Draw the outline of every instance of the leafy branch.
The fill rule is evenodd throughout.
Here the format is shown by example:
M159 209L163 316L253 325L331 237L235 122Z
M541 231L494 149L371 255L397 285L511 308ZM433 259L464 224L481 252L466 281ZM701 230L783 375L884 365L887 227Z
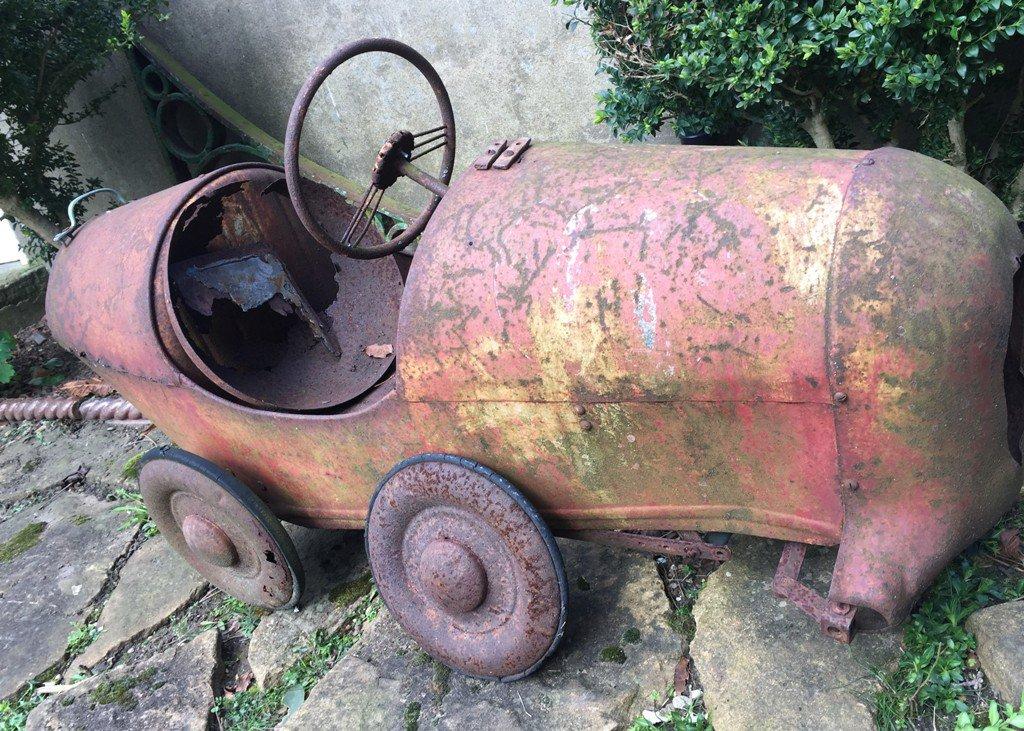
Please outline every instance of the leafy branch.
M5 218L13 219L32 239L31 253L36 259L46 255L48 241L67 223L64 209L71 198L99 181L86 179L68 146L52 136L58 126L73 124L99 113L104 102L117 90L117 85L109 86L78 109L68 109L68 97L75 86L99 69L111 54L128 48L137 37L137 20L158 15L166 0L0 0L0 132L0 210Z

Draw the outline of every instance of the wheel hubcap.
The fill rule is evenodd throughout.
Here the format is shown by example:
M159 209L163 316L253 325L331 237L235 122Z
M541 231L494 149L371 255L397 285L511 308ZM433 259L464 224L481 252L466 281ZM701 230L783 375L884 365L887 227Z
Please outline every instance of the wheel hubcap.
M427 544L419 563L419 582L422 589L431 599L454 614L462 614L474 610L484 602L487 590L487 578L485 569L477 556L460 544L450 540L440 539Z
M216 525L203 517L193 514L188 516L182 521L181 530L189 550L198 558L207 563L226 568L233 566L238 562L238 554L234 545L224 531Z
M475 677L511 680L532 672L559 642L564 624L566 588L561 556L547 529L522 495L500 476L470 461L449 455L424 455L406 461L388 475L371 501L366 530L367 553L379 593L399 624L435 659Z

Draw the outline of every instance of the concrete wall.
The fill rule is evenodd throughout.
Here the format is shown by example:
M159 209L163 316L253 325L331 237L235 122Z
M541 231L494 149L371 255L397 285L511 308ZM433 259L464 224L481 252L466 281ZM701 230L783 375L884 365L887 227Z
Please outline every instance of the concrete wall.
M68 109L76 110L113 84L121 82L123 86L103 105L101 114L57 130L56 136L68 144L82 168L85 178L97 177L104 186L115 188L129 199L136 199L173 185L176 181L149 121L127 59L122 54L115 54L107 65L77 87L70 97ZM96 202L90 209L105 209L109 199Z
M297 91L319 60L346 41L369 36L389 36L414 46L435 66L449 90L457 121L458 151L456 171L469 165L493 137L530 136L536 140L607 140L608 129L593 125L595 96L604 82L595 74L596 60L586 27L566 31L567 8L553 8L547 0L510 0L500 3L477 0L344 0L257 2L238 0L171 0L168 21L150 26L147 32L215 93L273 136L283 140L288 114ZM403 61L374 56L339 70L319 93L306 125L303 153L355 180L366 180L375 154L389 133L397 129L417 130L435 126L435 104L426 83Z

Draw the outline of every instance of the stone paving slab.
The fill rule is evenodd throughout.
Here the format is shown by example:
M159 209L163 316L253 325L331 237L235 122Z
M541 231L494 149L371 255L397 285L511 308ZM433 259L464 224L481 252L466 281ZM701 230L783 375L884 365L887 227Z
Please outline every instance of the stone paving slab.
M59 483L80 468L88 468L85 480L87 484L111 490L123 484L122 472L125 462L137 454L167 441L161 433L152 430L146 438L138 427L115 426L102 422L46 422L39 424L0 425L0 502L9 504Z
M966 628L975 635L977 642L977 653L980 665L990 683L1003 701L1018 705L1024 692L1024 601L1017 600L985 608L974 613L966 622Z
M45 506L27 509L0 524L0 690L0 699L10 696L23 685L61 659L74 623L84 620L90 603L100 594L115 563L125 553L135 534L135 529L122 530L123 517L111 511L113 504L85 494L64 493Z
M263 618L253 634L249 649L249 661L257 684L264 688L276 681L295 660L293 648L318 630L333 631L343 623L347 615L344 608L365 594L370 580L369 570L365 555L362 532L314 530L288 525L288 531L296 546L306 573L306 587L297 610L274 612Z
M673 671L680 657L680 638L665 624L669 608L654 562L647 556L589 544L560 540L570 586L568 626L561 646L537 674L510 684L482 681L455 674L431 660L401 629L386 610L365 628L357 645L318 684L296 714L285 723L286 729L405 729L412 719L422 728L528 728L595 729L626 727L638 716L653 693L663 697L672 683Z
M135 731L139 729L173 729L177 731L206 731L209 727L210 710L219 690L220 663L217 630L211 630L192 640L131 666L120 666L79 683L45 701L30 713L26 727L28 731L61 731L69 729L94 729Z
M900 631L858 635L850 646L823 637L816 623L790 603L775 597L770 590L782 543L738 535L731 542L734 558L714 571L699 595L694 608L697 631L691 646L693 662L703 685L705 701L716 731L757 728L797 730L848 729L857 731L873 727L872 699L877 687L871 668L886 665L898 656ZM821 591L828 586L835 550L810 549L804 565L804 578Z
M163 538L158 536L148 540L130 558L121 570L117 585L106 601L97 623L100 633L90 646L75 660L66 675L70 677L97 664L112 652L160 627L177 611L193 602L205 591L208 585L186 562L175 553Z

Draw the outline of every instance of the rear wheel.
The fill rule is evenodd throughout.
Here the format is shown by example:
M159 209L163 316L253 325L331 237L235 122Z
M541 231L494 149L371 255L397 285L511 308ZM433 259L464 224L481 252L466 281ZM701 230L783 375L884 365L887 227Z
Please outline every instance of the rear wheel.
M425 454L402 462L383 479L370 504L365 541L372 571L382 598L401 626L435 659L466 674L487 679L514 680L532 673L557 647L564 629L567 589L562 558L554 539L538 514L522 494L503 477L474 462L449 455Z
M139 470L140 491L151 516L168 543L202 576L224 592L249 604L275 609L293 607L301 595L304 579L301 563L292 541L278 520L251 490L231 474L205 459L177 448L163 447L149 451L143 458Z

